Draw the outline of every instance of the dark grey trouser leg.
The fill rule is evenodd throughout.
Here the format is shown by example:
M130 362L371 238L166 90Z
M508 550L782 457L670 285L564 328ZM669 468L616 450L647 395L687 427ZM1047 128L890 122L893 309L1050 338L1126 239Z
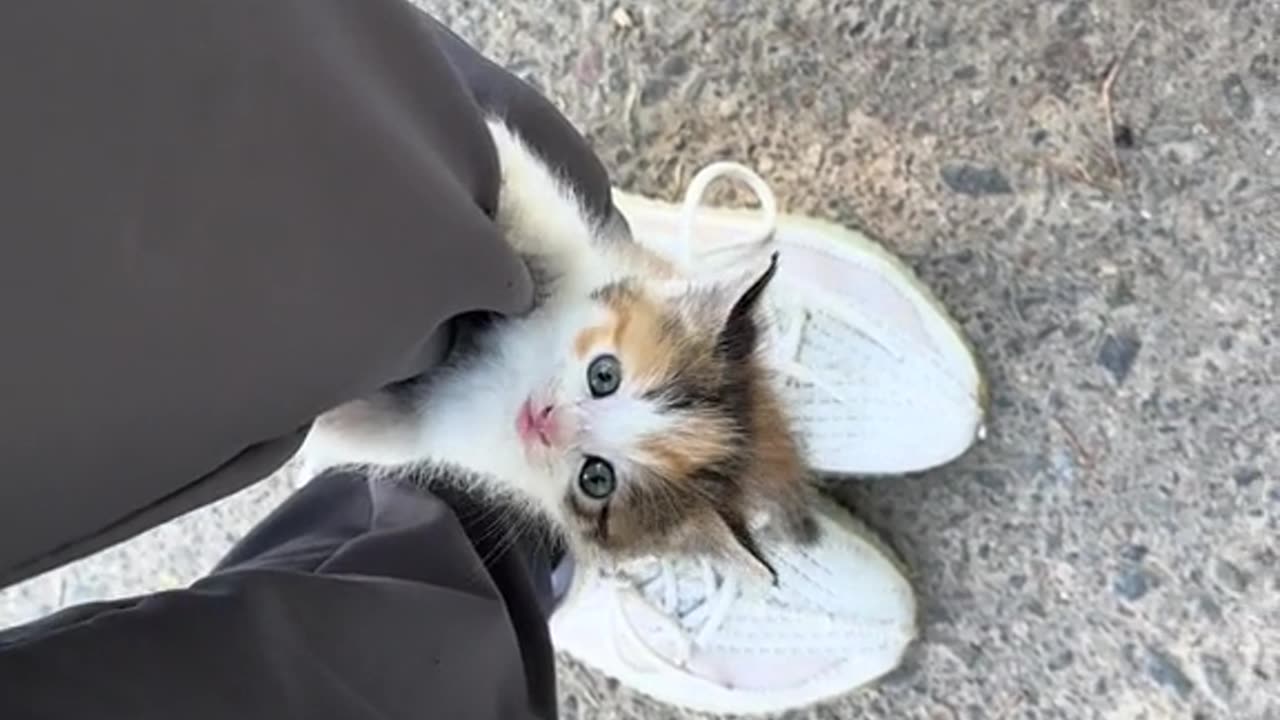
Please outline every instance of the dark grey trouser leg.
M447 350L452 318L472 312L521 313L533 299L528 274L491 222L497 194L496 158L480 118L498 110L571 176L597 213L610 213L607 176L582 139L545 99L480 56L405 0L20 0L0 3L0 550L0 588L88 554L264 478L294 453L317 413L378 388L429 371ZM0 644L0 718L429 718L495 720L553 715L552 664L543 623L545 570L509 555L485 567L465 531L488 524L459 522L438 498L332 476L305 489L233 553L220 571L188 590L72 609L4 634Z
M496 156L481 120L485 111L499 112L574 179L597 213L610 213L608 177L581 137L543 97L475 52L405 0L20 0L0 3L0 432L0 588L139 533L268 475L294 453L317 413L430 369L447 349L452 318L476 311L523 312L533 300L528 274L490 220L498 194Z
M27 626L0 633L0 718L7 720L47 719L210 720L323 720L513 720L555 717L554 665L543 613L549 599L549 569L544 555L530 553L531 541L510 546L504 534L492 532L494 514L459 497L442 498L419 489L337 473L317 477L248 535L209 576L185 590L72 608Z

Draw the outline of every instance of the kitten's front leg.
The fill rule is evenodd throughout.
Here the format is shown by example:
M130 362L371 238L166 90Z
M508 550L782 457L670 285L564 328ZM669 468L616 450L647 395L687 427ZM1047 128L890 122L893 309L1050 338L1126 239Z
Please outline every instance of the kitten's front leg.
M496 148L501 176L496 219L512 247L522 255L544 259L547 264L566 270L584 262L593 255L592 244L598 230L571 183L561 176L503 121L491 118L487 123Z
M298 453L306 472L310 476L339 465L370 465L380 467L393 467L423 461L418 435L419 419L415 399L384 389L330 410L317 419Z
M637 274L668 280L681 280L681 270L667 258L637 243L615 224L616 219L600 219L590 212L571 182L558 173L508 126L500 120L490 119L488 126L497 151L501 177L496 219L513 248L525 258L539 283L542 296L588 291L606 282L611 276Z

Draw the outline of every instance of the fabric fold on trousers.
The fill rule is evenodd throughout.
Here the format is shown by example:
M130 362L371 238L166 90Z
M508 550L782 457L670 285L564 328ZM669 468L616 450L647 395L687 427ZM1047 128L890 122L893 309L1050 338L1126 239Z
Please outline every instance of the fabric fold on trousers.
M337 472L317 477L272 514L231 551L212 574L184 590L80 606L0 634L0 716L8 720L94 718L241 718L376 719L464 718L482 720L556 717L554 663L543 614L550 595L547 559L524 543L500 544L485 522L485 510L458 496L449 501L407 484Z

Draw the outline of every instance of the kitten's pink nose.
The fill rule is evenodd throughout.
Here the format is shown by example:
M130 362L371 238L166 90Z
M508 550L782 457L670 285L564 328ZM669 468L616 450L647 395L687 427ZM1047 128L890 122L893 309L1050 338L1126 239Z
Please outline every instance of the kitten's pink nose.
M517 430L520 437L523 442L530 445L538 444L544 447L551 447L560 443L563 428L555 406L535 403L531 400L526 400L519 411L517 419Z

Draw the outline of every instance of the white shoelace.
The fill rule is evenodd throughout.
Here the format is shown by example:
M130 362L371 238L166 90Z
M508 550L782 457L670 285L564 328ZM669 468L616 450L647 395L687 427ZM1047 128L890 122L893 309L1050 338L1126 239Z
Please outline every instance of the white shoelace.
M679 260L684 267L689 267L696 261L704 261L711 256L733 250L754 250L758 252L772 251L778 218L778 211L776 198L766 181L746 166L731 162L716 162L704 167L694 176L686 190L681 212L680 247L683 255ZM761 230L741 240L705 247L706 243L693 243L696 216L701 207L706 192L715 181L731 177L740 180L751 189L760 205L763 216Z
M740 596L740 582L733 574L719 571L705 558L676 560L654 558L644 561L630 573L613 575L617 590L614 595L620 627L630 635L631 641L643 647L651 647L652 643L644 639L641 632L632 622L622 602L625 593L656 608L662 629L675 641L671 660L677 667L686 667L695 649L708 644L727 619L733 604ZM694 562L693 577L681 577L675 562Z

